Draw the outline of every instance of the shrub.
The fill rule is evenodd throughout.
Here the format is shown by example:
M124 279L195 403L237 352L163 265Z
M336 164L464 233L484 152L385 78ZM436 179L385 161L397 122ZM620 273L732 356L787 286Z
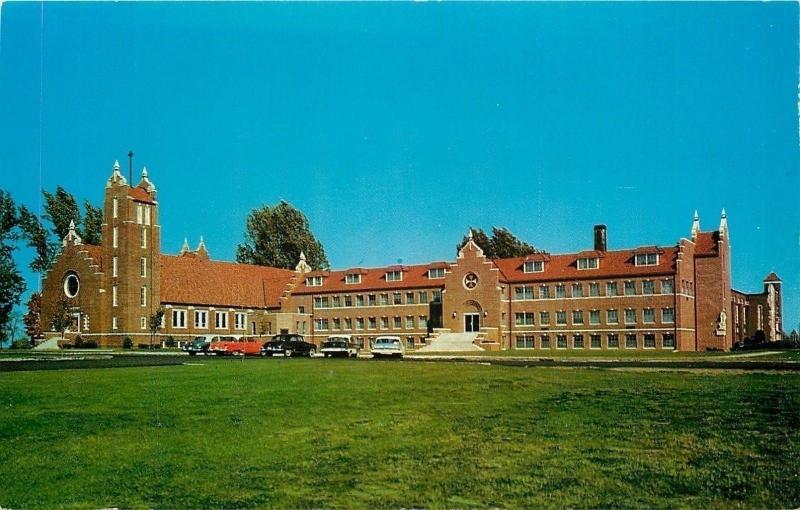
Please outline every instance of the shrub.
M94 349L98 347L97 341L93 340L89 340L82 343L82 348L87 349Z
M176 347L177 343L174 337L173 336L169 336L166 340L165 345L168 348L172 348Z
M19 340L13 341L10 345L11 350L12 349L27 349L32 347L28 339L21 339Z
M81 335L77 335L73 343L75 348L82 348L84 347L84 343L82 338Z
M131 339L131 338L126 336L123 342L123 348L126 349L130 349L133 347L133 343Z

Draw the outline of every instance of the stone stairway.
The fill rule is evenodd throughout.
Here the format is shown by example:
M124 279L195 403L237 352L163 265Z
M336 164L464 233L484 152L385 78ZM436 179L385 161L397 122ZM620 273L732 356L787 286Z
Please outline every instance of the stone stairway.
M461 333L443 332L432 337L430 343L422 348L418 349L419 352L437 352L474 351L482 351L483 349L474 343L481 333Z

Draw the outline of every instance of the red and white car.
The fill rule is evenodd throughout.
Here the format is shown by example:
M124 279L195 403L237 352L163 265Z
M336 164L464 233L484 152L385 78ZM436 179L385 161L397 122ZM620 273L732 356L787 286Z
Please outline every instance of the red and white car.
M237 356L252 355L256 356L261 354L261 342L257 339L252 337L236 336L222 336L211 343L208 349L209 354L222 355L230 355Z

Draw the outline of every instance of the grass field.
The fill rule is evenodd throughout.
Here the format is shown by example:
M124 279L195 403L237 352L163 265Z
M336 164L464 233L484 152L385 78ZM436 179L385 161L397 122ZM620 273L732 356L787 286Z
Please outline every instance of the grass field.
M18 508L67 507L95 508L108 506L176 508L303 507L652 507L798 507L800 498L800 374L759 374L524 368L471 365L322 360L200 360L181 366L0 373L0 463L3 467L0 506Z

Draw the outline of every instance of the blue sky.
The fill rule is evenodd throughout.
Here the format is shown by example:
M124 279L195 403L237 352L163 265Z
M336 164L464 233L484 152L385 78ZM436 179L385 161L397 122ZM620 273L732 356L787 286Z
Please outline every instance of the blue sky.
M671 245L688 235L693 211L698 208L704 230L717 227L722 206L727 209L732 239L734 287L757 292L766 273L775 270L785 279L785 328L790 331L800 319L800 243L798 120L798 3L480 3L278 4L44 3L3 2L0 23L0 183L16 200L37 206L39 188L60 185L99 204L114 159L125 162L128 149L136 151L135 167L147 166L160 194L163 251L177 252L185 235L193 245L202 234L214 258L232 259L249 209L285 199L305 211L334 268L453 258L455 245L469 226L505 226L536 246L556 253L590 247L593 223L607 223L611 249L649 244ZM26 266L31 254L23 250L17 259ZM27 273L29 287L37 288L36 277Z

